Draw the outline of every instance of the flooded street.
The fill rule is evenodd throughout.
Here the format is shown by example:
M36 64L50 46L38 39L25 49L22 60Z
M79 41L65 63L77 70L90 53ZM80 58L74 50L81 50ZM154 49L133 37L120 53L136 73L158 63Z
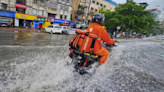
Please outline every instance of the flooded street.
M67 62L70 62L72 60L68 57L69 51L68 42L72 35L55 34L31 32L5 31L0 31L0 92L164 92L164 42L160 41L154 41L150 39L119 39L120 44L116 47L113 48L108 59L106 63L97 68L95 74L91 75L86 75L82 76L75 72L73 72L73 67L67 65Z

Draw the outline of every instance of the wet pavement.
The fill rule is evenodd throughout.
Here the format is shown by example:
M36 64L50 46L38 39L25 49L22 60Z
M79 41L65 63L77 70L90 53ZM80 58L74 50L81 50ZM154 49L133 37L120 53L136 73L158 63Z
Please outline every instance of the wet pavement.
M68 42L72 35L54 34L52 35L48 33L29 32L9 31L0 31L0 92L164 92L164 45L164 41L155 41L152 39L117 39L121 42L118 46L113 48L107 61L105 64L100 66L93 75L86 75L82 76L75 72L73 72L73 67L67 65L66 63L72 61L68 56L69 51Z

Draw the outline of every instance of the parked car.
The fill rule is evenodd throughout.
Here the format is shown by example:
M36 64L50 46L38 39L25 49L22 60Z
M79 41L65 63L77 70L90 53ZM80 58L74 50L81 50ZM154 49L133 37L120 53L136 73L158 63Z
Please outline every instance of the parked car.
M9 27L10 26L10 22L9 19L5 18L0 18L0 26L3 27L1 26Z
M44 32L48 32L52 34L55 33L61 33L63 32L59 29L62 27L55 25L49 25L49 26L45 28Z
M156 40L164 40L164 35L158 35L154 38L156 38Z

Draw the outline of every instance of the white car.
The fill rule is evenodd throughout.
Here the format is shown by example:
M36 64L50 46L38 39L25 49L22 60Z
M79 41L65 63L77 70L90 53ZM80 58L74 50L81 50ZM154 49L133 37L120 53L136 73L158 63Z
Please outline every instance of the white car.
M48 32L52 34L55 33L64 33L62 32L68 29L68 27L67 26L63 26L53 25L49 25L49 26L45 28L44 32Z

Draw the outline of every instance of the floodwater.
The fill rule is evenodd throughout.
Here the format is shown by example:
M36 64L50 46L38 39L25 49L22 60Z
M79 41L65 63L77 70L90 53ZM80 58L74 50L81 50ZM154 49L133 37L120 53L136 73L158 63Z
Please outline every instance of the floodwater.
M71 60L68 56L69 52L68 47L69 49L68 42L72 35L50 34L46 33L7 31L0 31L0 92L164 92L164 42L160 41L156 41L149 39L118 39L119 43L120 42L118 46L113 48L108 59L105 64L102 65L97 68L95 73L91 75L80 75L72 70L74 70L72 66L67 65L67 62L70 62Z

